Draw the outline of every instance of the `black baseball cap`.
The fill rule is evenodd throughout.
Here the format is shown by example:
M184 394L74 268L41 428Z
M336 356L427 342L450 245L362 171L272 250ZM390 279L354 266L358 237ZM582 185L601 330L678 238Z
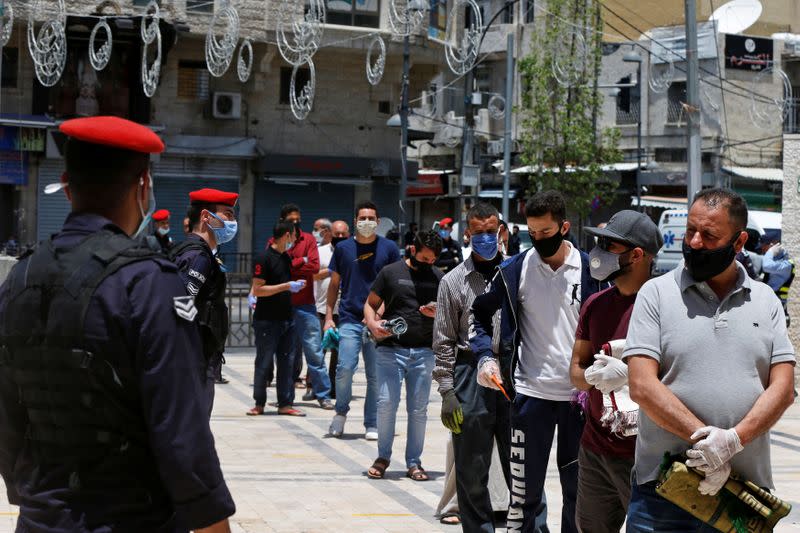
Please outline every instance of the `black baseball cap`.
M625 210L615 213L604 228L590 227L585 227L584 231L589 234L600 238L604 238L638 247L653 255L657 254L663 245L663 239L657 226L647 215L633 210Z

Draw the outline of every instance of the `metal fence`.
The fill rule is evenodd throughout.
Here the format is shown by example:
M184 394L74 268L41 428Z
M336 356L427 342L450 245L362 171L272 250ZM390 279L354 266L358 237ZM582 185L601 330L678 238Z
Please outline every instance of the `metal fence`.
M800 133L800 98L791 98L786 103L787 107L785 113L784 124L783 133Z
M229 313L229 332L226 343L226 346L230 348L237 347L251 347L255 346L255 338L252 326L252 316L253 312L249 305L248 296L250 288L250 284L243 284L239 282L232 282L231 278L226 289L226 301Z

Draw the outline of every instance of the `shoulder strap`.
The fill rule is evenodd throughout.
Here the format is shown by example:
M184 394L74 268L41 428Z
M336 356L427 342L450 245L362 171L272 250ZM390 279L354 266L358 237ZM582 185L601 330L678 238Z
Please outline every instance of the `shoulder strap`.
M173 262L186 251L191 250L205 250L208 248L207 244L191 239L187 239L169 249L167 255Z

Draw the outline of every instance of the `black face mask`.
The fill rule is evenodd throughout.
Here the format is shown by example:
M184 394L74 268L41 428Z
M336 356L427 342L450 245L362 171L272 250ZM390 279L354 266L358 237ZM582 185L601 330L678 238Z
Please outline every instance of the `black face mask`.
M301 233L301 223L299 220L294 222L294 226L296 235L299 237Z
M427 272L432 269L432 265L428 263L422 262L417 260L415 256L411 255L410 260L411 266L416 270L420 272Z
M331 243L334 247L336 246L341 242L347 240L347 238L345 237L333 237Z
M700 282L706 281L720 274L733 262L736 255L734 244L738 238L738 234L734 239L727 244L714 250L702 249L693 249L683 240L682 251L685 262L685 266L694 280Z
M564 239L564 238L561 232L561 226L559 229L553 236L541 239L533 240L532 244L542 259L551 257L557 253Z

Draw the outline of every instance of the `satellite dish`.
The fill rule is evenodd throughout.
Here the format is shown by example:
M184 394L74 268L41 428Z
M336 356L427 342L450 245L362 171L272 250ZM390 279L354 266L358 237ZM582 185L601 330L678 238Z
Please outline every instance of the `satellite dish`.
M375 232L380 236L385 237L387 233L395 227L395 224L392 219L387 217L381 218L378 226Z
M763 9L761 2L758 0L732 0L714 11L709 20L716 22L716 28L718 32L730 34L739 34L754 24L759 18Z

